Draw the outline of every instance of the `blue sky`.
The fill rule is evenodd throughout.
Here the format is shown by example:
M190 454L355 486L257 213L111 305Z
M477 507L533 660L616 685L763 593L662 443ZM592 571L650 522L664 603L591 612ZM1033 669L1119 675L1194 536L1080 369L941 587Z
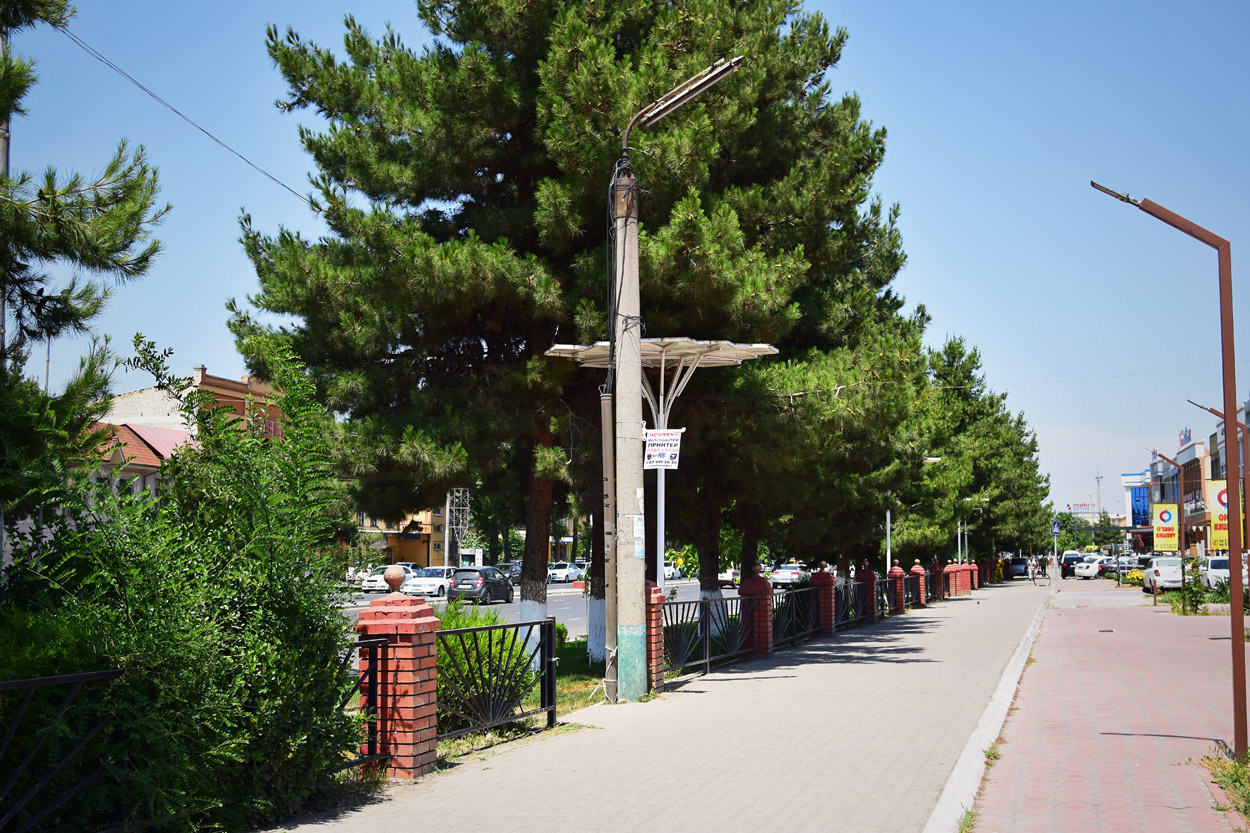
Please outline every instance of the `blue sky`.
M1118 474L1147 467L1146 445L1171 454L1181 427L1205 438L1215 426L1185 398L1219 406L1221 387L1215 253L1145 214L1091 190L1090 179L1152 199L1232 241L1240 394L1250 393L1250 284L1238 278L1249 254L1250 51L1244 48L1250 5L1239 3L1085 2L1040 3L808 3L851 35L841 63L829 78L836 92L858 92L866 118L889 131L886 160L874 188L886 203L898 202L908 261L897 288L931 313L930 344L958 334L981 351L988 381L1036 428L1056 504L1097 499L1098 474L1104 508L1123 510ZM231 376L244 372L225 326L224 300L253 292L256 281L237 241L239 211L248 210L261 230L283 225L316 236L320 225L299 200L252 170L56 32L45 28L18 34L15 47L38 60L41 79L13 127L12 169L98 171L122 136L147 146L173 210L158 233L166 250L147 278L118 290L98 329L124 350L136 330L173 351L176 370L204 363L212 374ZM309 163L298 144L296 126L316 121L310 112L282 115L272 105L285 91L263 48L265 24L292 25L306 40L341 45L344 3L313 0L204 4L126 0L82 5L70 30L199 123L303 194ZM427 42L410 0L373 0L352 11L376 35L389 20L413 47ZM60 341L52 349L52 385L72 368L81 347ZM147 385L149 380L134 374L117 377L117 391Z

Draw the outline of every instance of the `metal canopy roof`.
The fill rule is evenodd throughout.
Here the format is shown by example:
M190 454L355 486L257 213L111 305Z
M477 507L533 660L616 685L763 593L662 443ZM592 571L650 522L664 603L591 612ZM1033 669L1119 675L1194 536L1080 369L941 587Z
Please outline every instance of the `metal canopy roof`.
M699 367L722 367L739 365L746 361L778 353L777 348L767 344L743 344L726 341L706 341L683 337L641 339L641 362L644 367L660 368L685 359L698 359ZM608 368L609 344L606 340L591 345L570 345L558 344L546 351L546 356L570 359L588 367Z

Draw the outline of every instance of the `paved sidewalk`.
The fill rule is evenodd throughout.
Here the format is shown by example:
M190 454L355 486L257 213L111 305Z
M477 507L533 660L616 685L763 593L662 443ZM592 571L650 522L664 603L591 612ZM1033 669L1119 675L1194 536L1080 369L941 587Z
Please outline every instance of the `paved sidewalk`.
M1082 588L1069 594L1066 583L1047 614L1003 731L999 760L989 769L975 807L977 833L1144 833L1148 831L1234 831L1247 827L1236 813L1216 811L1213 805L1226 803L1221 792L1210 786L1206 770L1191 762L1232 741L1229 617L1176 617L1165 607L1123 607L1141 592L1107 589L1104 593Z
M307 819L284 828L309 833L380 833L411 830L614 831L668 830L905 833L923 829L1012 657L1047 598L1047 590L1023 582L988 587L964 597L756 660L741 663L693 680L649 703L592 707L569 717L582 727L507 746L411 784L392 785L380 801L340 814Z

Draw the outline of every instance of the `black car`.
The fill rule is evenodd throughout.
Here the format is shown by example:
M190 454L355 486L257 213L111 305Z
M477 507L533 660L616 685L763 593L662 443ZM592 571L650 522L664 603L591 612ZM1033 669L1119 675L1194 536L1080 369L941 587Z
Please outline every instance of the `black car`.
M500 562L496 567L505 575L509 577L514 585L519 584L521 575L521 564L514 562Z
M1069 553L1062 556L1061 571L1061 577L1075 576L1075 565L1082 562L1085 558L1085 554Z
M482 567L463 567L456 570L452 578L448 595L449 599L463 599L481 604L488 604L494 601L512 602L514 594L511 579L495 567L484 566Z

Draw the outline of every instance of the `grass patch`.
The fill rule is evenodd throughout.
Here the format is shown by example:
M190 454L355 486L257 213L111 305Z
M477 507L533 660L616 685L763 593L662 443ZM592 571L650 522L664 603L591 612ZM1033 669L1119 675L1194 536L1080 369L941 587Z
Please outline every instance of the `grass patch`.
M960 819L958 827L958 833L974 833L977 817L975 812L971 809L967 809Z
M985 763L987 769L993 766L1000 758L1001 754L997 742L989 747L984 751Z
M1209 770L1215 783L1221 787L1232 803L1232 807L1245 819L1250 820L1250 765L1245 758L1236 760L1215 756L1205 756L1198 762Z

